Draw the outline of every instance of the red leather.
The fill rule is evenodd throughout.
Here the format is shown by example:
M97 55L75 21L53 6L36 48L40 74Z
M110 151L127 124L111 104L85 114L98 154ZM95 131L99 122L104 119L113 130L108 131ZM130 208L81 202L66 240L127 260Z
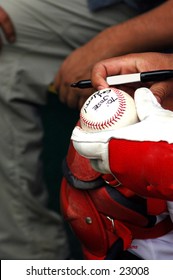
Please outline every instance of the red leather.
M100 173L95 171L91 166L89 160L83 157L76 152L73 146L72 142L70 142L68 153L66 158L68 166L70 167L70 170L77 179L84 181L90 181L95 179L99 177L100 175Z
M138 194L145 197L151 197L163 199L168 200L173 200L173 144L169 144L166 142L149 142L151 141L140 142L124 140L111 139L109 143L109 162L111 171L122 184L129 189Z

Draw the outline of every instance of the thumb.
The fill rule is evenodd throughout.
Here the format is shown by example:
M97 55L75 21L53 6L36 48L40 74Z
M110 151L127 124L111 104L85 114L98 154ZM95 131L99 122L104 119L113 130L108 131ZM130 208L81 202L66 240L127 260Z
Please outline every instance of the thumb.
M98 141L97 139L98 133L88 133L81 129L80 127L76 126L73 131L72 134L71 139L73 143L73 145L76 151L81 155L87 158L92 159L101 159L101 152L103 148L104 144L104 143Z
M159 110L163 108L161 106L158 102L156 98L153 94L150 89L146 88L143 87L143 88L136 89L134 98L135 100L136 108L138 116L141 121L145 119L149 116L155 113Z

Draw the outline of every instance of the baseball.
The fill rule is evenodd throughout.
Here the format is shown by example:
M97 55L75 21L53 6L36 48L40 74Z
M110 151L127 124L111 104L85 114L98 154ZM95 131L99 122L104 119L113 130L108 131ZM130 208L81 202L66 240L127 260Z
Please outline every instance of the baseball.
M138 119L134 100L130 95L125 92L115 88L105 88L94 93L87 99L81 109L80 114L80 123L83 130L90 132L95 132L103 130L112 130L120 128L138 122Z

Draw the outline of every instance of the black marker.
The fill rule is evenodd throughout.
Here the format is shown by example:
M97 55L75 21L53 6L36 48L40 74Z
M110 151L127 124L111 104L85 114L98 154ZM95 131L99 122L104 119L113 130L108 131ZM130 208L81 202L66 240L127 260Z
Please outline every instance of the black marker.
M168 79L173 78L173 70L155 70L157 71L141 72L142 73L127 74L111 76L106 78L108 85L117 85L130 83L139 82L150 82L167 80ZM82 89L87 88L91 88L93 87L91 81L92 80L82 80L72 84L71 83L71 87L81 88Z

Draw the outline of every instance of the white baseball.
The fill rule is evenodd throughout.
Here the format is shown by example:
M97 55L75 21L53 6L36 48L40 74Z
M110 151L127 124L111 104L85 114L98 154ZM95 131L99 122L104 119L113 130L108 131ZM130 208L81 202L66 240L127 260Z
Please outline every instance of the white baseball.
M88 98L81 109L80 114L80 119L81 127L86 131L91 132L95 132L103 130L112 130L126 126L138 122L138 119L134 100L130 95L125 92L115 88L105 88L94 93Z

